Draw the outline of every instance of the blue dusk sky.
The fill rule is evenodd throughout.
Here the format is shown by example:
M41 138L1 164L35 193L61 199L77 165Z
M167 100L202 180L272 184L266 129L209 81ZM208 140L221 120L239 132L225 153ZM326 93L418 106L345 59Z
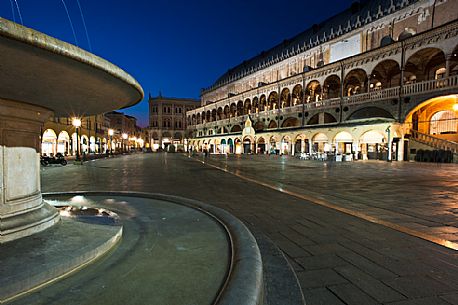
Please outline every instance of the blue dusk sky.
M349 7L353 1L343 0L310 1L234 0L153 0L149 1L131 0L79 0L91 44L88 43L77 0L0 0L0 16L21 23L16 4L18 4L24 25L81 47L112 62L130 73L142 86L145 92L145 99L135 106L122 111L138 118L139 125L143 127L148 126L148 93L155 97L161 92L163 96L199 98L201 88L207 87L230 68L285 40ZM74 36L65 8L66 6L73 24L75 34Z

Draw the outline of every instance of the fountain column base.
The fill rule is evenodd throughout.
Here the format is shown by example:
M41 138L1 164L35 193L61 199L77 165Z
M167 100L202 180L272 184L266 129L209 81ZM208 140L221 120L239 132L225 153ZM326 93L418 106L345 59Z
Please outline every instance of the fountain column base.
M58 211L44 202L41 195L40 172L40 161L39 157L41 128L45 120L53 113L45 108L0 98L0 244L9 241L34 234L48 228L59 221L59 215Z

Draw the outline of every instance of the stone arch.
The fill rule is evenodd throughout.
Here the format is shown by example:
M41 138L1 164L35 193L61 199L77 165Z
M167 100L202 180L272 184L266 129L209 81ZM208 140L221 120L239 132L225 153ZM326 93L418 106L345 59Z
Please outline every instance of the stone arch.
M265 95L264 94L260 96L259 103L260 111L264 111L268 110L267 105L267 99Z
M337 122L337 120L332 114L325 112L323 113L318 113L312 116L307 123L307 125L311 125L326 124L333 123Z
M57 152L57 141L58 139L56 133L53 129L46 129L43 133L42 137L41 146L41 154L52 155L50 154L55 155Z
M242 129L240 125L234 125L231 129L231 133L240 132L242 131Z
M456 112L452 110L439 110L434 113L431 117L429 121L430 127L429 133L433 135L444 134L454 134L458 133L457 125L458 117Z
M254 97L252 100L252 112L256 113L260 111L259 106L259 101L258 97Z
M67 131L64 130L60 132L57 139L57 152L66 155L70 153L70 137Z
M328 136L325 134L321 132L317 133L311 138L312 147L312 151L315 152L321 153L328 152L330 149Z
M269 122L268 129L273 129L278 127L278 125L276 121L274 120L272 120Z
M261 131L265 129L265 124L260 120L256 122L253 126L253 128L254 128L256 132Z
M237 105L234 103L233 102L230 106L230 115L231 117L235 117L237 113Z
M357 94L359 94L367 92L367 89L368 79L366 71L360 68L358 68L350 71L346 76L344 82L344 96L349 96Z
M241 140L239 139L241 138L235 138L234 140L235 152L236 154L240 154L243 153L243 145Z
M267 100L267 106L268 110L277 109L278 109L278 93L276 91L272 91L269 95L268 99Z
M369 86L370 90L376 90L388 88L395 87L400 85L401 72L400 67L397 61L391 59L387 59L380 62L375 66L371 73L370 78L370 82Z
M217 119L217 110L215 109L214 108L211 112L211 121L216 121Z
M328 76L325 80L323 84L323 99L326 99L337 98L340 96L341 84L340 79L337 75L333 74Z
M230 116L230 109L229 105L225 105L224 107L224 111L222 112L224 112L224 116L225 118L229 118Z
M416 82L421 81L434 79L441 78L445 76L445 56L444 52L440 49L431 47L426 47L416 52L410 56L407 60L405 64L404 83L407 84ZM438 70L443 70L443 73L437 74Z
M243 115L243 111L244 109L243 104L243 100L242 102L241 100L237 102L237 110L236 115L239 116Z
M360 136L358 141L359 143L359 158L366 160L373 160L377 159L382 160L386 160L387 156L386 143L387 145L387 139L384 133L377 130L372 129L366 131Z
M280 151L282 155L283 154L287 155L291 153L292 152L291 147L291 137L288 135L284 135L281 140L281 147Z
M243 142L243 153L245 154L249 154L253 152L254 151L255 141L253 137L251 136L245 136L243 139L242 144Z
M367 107L361 108L353 112L348 118L348 120L366 119L375 118L383 118L394 119L393 115L386 110L382 108L371 106Z
M278 108L286 108L291 106L291 97L290 92L288 88L284 88L281 92L280 99L280 107Z
M334 136L333 141L334 142L353 142L353 136L347 131L340 131Z
M454 94L452 95L442 96L429 99L415 107L406 115L405 123L413 129L426 134L432 134L437 137L451 141L458 142L458 129L454 132L451 130L458 128L458 94ZM443 120L438 120L439 115L433 117L438 113L444 114Z
M264 137L260 136L262 137L257 138L256 141L257 150L256 153L261 154L262 154L266 153L267 149L266 145L266 141Z
M311 80L306 87L305 93L305 99L307 103L311 102L315 102L320 100L322 91L321 88L321 84L316 80Z
M244 109L243 114L250 114L252 109L251 100L248 98L247 98L244 103Z
M291 127L298 127L302 124L301 123L298 118L294 117L287 117L283 122L281 126L282 128Z
M217 112L217 119L220 120L221 120L225 118L224 116L223 109L222 107L218 107Z
M352 135L347 131L340 131L334 136L333 141L336 151L337 154L344 154L348 155L352 154L353 150L353 145L354 139ZM353 157L348 157L351 158Z
M303 89L301 84L296 84L298 85L295 85L292 91L292 102L293 106L299 104L301 104L303 101Z
M402 41L406 39L411 37L416 34L416 29L414 28L405 28L398 36L398 41Z

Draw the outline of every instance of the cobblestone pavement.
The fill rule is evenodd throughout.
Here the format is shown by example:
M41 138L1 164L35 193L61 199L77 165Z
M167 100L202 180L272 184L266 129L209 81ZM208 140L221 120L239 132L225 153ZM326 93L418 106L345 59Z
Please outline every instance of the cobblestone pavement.
M268 235L288 257L297 274L308 305L321 304L390 304L394 305L429 304L433 305L458 304L458 252L399 231L311 202L235 176L178 154L142 154L89 162L82 166L75 166L46 168L42 172L42 191L96 190L140 191L172 194L199 200L226 209L252 227ZM297 160L274 157L268 161L264 157L248 156L246 161L231 157L226 161L220 157L207 157L207 162L234 170L241 174L249 173L273 183L282 183L285 188L310 189L318 199L327 200L329 193L336 198L345 195L344 199L351 202L352 198L366 198L358 203L368 205L367 211L389 211L425 221L418 224L428 227L449 227L454 237L456 225L457 167L406 163L366 163L360 162L328 165L313 162L301 163ZM372 205L370 198L383 198L390 208Z

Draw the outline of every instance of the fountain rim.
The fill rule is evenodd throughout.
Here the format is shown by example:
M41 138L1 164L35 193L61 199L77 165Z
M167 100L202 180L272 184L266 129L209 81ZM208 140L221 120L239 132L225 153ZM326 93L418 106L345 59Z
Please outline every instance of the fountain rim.
M230 260L225 282L222 285L212 305L229 305L233 304L250 305L259 305L263 303L264 297L264 281L263 264L259 248L256 239L243 222L228 212L215 206L195 200L178 196L158 193L152 193L132 191L70 191L68 192L49 192L43 193L44 200L50 197L57 196L119 196L134 197L164 201L184 206L195 209L211 217L220 224L228 236L230 247Z
M138 99L131 102L121 108L122 109L135 105L141 101L144 97L144 91L140 84L128 73L116 65L101 57L85 50L70 43L58 39L28 27L16 23L0 16L0 36L30 45L30 46L39 48L57 55L66 57L105 72L118 79L124 82L135 89L139 94Z

